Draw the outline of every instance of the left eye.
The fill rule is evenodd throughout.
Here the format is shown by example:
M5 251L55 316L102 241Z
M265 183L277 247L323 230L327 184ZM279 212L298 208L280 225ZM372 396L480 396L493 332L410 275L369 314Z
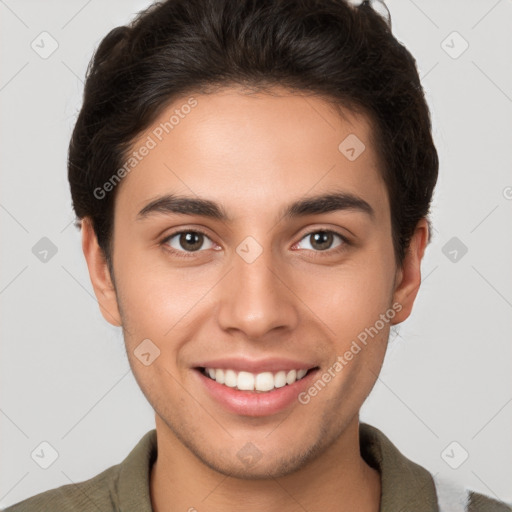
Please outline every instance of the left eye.
M312 240L309 244L310 247L304 247L307 249L311 249L317 251L323 251L337 247L341 245L345 242L344 238L340 235L334 232L325 230L321 230L309 233L301 240ZM332 247L333 241L337 237L340 241L337 246Z
M210 246L205 248L207 249L212 248L213 244L211 240L203 233L195 231L182 231L174 234L165 239L164 242L177 251L196 252L202 247L205 241L209 241Z

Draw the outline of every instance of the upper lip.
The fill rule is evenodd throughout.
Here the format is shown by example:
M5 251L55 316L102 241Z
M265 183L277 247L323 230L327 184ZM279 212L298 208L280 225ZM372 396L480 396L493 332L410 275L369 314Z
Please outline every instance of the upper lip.
M205 361L193 366L198 367L221 369L231 369L239 372L244 371L252 373L273 372L277 372L281 370L299 370L301 369L308 370L317 366L317 365L307 362L283 358L250 359L246 358L227 358L222 358Z

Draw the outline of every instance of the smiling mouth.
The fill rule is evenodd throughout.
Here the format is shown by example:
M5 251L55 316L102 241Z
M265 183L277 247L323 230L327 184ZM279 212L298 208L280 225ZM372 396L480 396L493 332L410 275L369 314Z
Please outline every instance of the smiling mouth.
M242 391L261 393L267 393L283 387L291 385L298 381L302 380L308 374L318 369L318 367L307 369L302 369L282 370L275 372L268 372L254 373L243 371L236 371L232 369L199 367L197 369L206 377L217 382L219 384Z

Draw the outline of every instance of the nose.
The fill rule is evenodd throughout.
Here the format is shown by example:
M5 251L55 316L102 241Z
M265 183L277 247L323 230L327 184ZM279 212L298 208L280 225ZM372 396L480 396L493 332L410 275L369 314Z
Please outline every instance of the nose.
M294 329L299 321L298 300L293 293L293 287L290 276L285 273L283 264L273 261L271 250L266 247L261 254L252 262L243 258L237 252L233 256L232 267L221 283L221 292L220 305L217 311L220 327L227 331L241 331L248 339L261 339L271 331L276 330L285 331Z

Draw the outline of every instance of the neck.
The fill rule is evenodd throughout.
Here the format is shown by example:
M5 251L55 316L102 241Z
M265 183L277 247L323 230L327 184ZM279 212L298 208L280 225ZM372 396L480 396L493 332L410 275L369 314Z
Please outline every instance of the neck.
M355 510L362 512L378 512L380 507L381 482L379 473L368 465L360 455L359 442L359 424L357 416L337 440L324 452L306 466L291 474L278 478L251 480L226 476L208 467L183 445L157 416L157 437L158 455L150 474L150 492L154 512L196 511L221 512L234 512L240 510L241 502L246 512L257 512L264 510L271 512L286 512L321 509L325 512L347 512Z

